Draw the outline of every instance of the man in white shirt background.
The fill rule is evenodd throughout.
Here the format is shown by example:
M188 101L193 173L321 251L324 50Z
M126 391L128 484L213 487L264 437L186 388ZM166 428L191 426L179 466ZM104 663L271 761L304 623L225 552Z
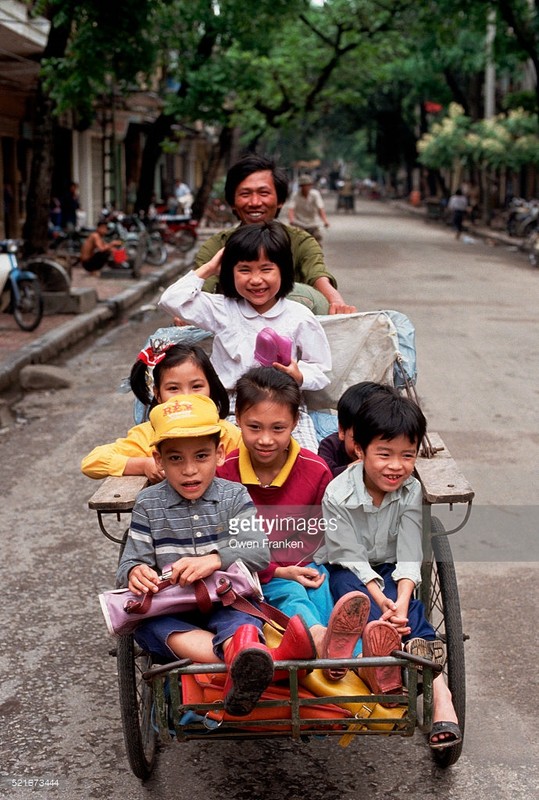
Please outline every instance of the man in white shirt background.
M314 188L314 184L312 178L308 175L300 175L298 182L298 190L294 195L291 201L288 212L289 220L290 224L302 228L312 235L320 244L322 240L322 236L320 228L319 219L323 222L325 228L329 228L329 222L326 215L323 199L319 191Z

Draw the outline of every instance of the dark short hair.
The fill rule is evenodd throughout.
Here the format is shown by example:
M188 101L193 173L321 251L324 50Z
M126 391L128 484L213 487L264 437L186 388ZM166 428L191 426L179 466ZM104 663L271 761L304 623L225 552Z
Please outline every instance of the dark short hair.
M277 167L274 160L268 157L256 154L247 154L230 167L227 174L224 191L226 200L230 207L234 209L236 191L239 185L248 177L255 172L268 171L272 173L277 198L280 205L286 202L288 195L288 179L286 173L281 168Z
M288 375L273 367L254 367L239 378L236 384L236 413L239 415L260 402L269 401L288 406L294 419L298 416L301 399L301 391L295 380Z
M368 397L375 393L380 391L396 395L397 391L392 386L369 381L363 381L348 387L339 399L337 406L337 412L338 422L341 428L345 431L353 427L354 421L362 405Z
M240 299L235 286L233 269L239 261L255 261L259 259L262 250L270 261L276 264L279 268L281 276L281 284L276 297L284 297L292 290L294 283L294 266L290 238L286 230L281 223L274 220L269 222L244 225L237 228L228 239L225 245L220 268L220 283L225 297Z
M186 361L190 360L202 370L209 384L210 396L217 408L221 419L226 418L230 412L228 394L207 354L198 344L177 343L168 348L164 357L153 369L153 382L158 390L165 371L169 369L180 365ZM132 368L130 376L130 385L133 392L140 402L153 408L157 403L155 396L151 393L147 380L147 372L148 368L144 362L137 359Z
M375 437L380 437L385 440L390 440L403 435L419 448L426 431L426 419L418 405L413 401L396 393L376 392L365 400L354 420L353 429L354 442L365 452Z

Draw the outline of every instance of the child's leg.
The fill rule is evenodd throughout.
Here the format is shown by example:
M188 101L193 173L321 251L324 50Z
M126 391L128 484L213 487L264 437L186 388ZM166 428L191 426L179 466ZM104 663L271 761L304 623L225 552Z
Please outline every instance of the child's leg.
M368 591L365 585L352 571L347 568L333 565L328 565L330 589L333 598L335 602L350 592L360 591L367 595L371 602L368 622L376 620L381 616L381 612Z
M456 742L461 736L461 732L458 728L458 719L452 701L451 693L445 681L443 674L438 674L433 681L433 729L429 738L429 745L439 747L446 742L448 746ZM444 729L436 730L436 723L453 723L454 727L450 730Z
M215 654L224 658L228 668L223 694L225 711L234 716L244 716L250 713L273 678L274 673L272 657L268 648L260 641L263 637L261 629L263 621L231 608L219 607L209 615L207 625L214 632L213 645Z
M369 622L379 619L381 615L380 609L371 596L366 587L355 574L346 568L330 565L328 569L330 573L330 584L331 592L335 600L352 591L361 591L369 596L371 603ZM411 638L420 637L428 640L436 638L435 630L426 618L423 603L413 598L409 605L408 616L411 633L403 638L404 642ZM391 575L395 568L395 564L384 564L375 568L384 581L384 592L385 596L395 601L397 600L398 587Z
M299 443L301 447L305 448L313 452L317 452L318 446L318 440L315 427L313 422L307 411L306 407L302 404L299 410L298 421L292 433L295 440Z
M324 626L327 626L334 607L334 601L330 589L329 574L325 566L316 564L313 562L306 566L316 569L319 573L324 575L325 579L321 586L315 589L308 588L307 593L309 600L313 603L317 610L321 621Z
M332 610L333 604L330 591L327 576L321 586L316 589L308 589L296 581L279 578L274 578L262 587L266 601L291 617L297 614L301 615L309 628L318 625L326 627ZM321 572L325 569L314 564L308 564Z
M180 658L189 658L194 661L205 663L214 663L220 661L213 651L213 636L208 630L204 630L196 622L200 622L198 615L192 614L189 620L178 615L167 615L152 618L140 624L134 634L136 642L145 650L151 653L159 660L165 662Z
M214 634L212 642L214 655L220 660L224 660L223 646L225 642L231 640L238 629L245 625L254 626L258 632L258 641L264 643L264 637L262 631L263 621L246 613L238 611L232 608L222 606L218 606L205 618L205 627Z
M436 638L436 634L434 629L430 622L426 618L424 605L420 600L411 598L408 609L408 624L411 629L411 633L403 637L403 643L412 638L420 637L429 640ZM385 564L376 569L384 580L384 594L391 599L397 601L398 588L397 584L390 575L395 569L395 564Z
M166 642L167 646L173 651L178 658L189 658L192 662L209 663L217 663L221 660L215 655L213 645L213 636L209 631L199 630L182 632L174 632L169 635Z

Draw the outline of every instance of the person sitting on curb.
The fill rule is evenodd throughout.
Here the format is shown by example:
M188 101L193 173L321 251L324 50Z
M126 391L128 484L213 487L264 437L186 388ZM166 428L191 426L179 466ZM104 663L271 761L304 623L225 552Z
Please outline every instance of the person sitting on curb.
M288 196L288 181L284 172L277 168L273 160L253 153L242 158L229 169L225 185L225 198L242 225L254 223L268 222L277 218ZM295 279L295 289L289 297L305 304L316 314L328 314L353 313L357 309L345 301L338 290L335 278L326 268L322 251L315 239L304 230L283 224L290 237L293 254ZM195 269L205 264L223 247L234 230L230 228L213 235L199 250L195 260ZM211 292L220 291L218 277L205 281L204 290Z
M95 231L90 234L83 243L81 250L81 263L84 269L89 272L95 272L100 270L106 265L110 258L113 250L123 244L121 240L114 240L110 242L106 242L104 238L107 233L108 227L107 219L100 218L98 221ZM125 263L116 267L129 268L129 264Z

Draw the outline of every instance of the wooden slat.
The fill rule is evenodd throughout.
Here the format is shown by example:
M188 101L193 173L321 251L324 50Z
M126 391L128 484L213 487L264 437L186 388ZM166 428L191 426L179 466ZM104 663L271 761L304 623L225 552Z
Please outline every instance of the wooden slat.
M467 479L463 476L441 438L438 434L428 432L429 440L437 452L432 458L418 457L415 468L417 477L421 481L423 488L423 493L425 501L431 504L452 503L468 503L474 498L474 492Z
M133 476L109 477L104 480L97 491L93 494L88 503L90 509L104 512L127 511L131 511L134 505L137 494L149 484L146 476Z

